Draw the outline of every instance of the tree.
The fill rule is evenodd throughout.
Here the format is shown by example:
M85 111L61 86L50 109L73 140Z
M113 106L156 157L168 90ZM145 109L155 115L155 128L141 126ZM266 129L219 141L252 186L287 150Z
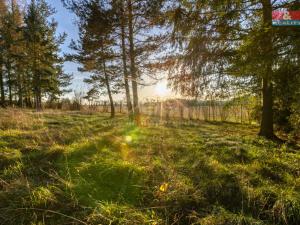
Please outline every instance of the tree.
M54 66L55 71L55 75L50 77L50 85L46 86L45 91L48 94L49 102L52 103L59 100L59 97L63 95L64 94L69 93L73 90L69 88L69 87L73 78L73 76L74 75L65 73L63 69L63 64L62 64L64 60L61 57L58 64Z
M31 80L31 86L30 90L27 90L29 96L31 91L32 91L34 95L36 110L42 110L42 97L48 95L52 98L61 94L64 92L59 88L62 86L67 86L70 82L71 76L63 73L62 68L63 59L58 54L59 50L59 46L64 40L64 35L56 38L55 34L57 25L55 21L48 22L48 17L54 13L54 10L50 8L44 0L40 0L38 1L32 0L26 12L24 23L24 37L26 44L27 80Z
M202 92L211 82L216 83L226 82L231 77L237 79L246 78L250 84L261 85L262 106L262 113L261 126L259 134L264 137L272 139L276 138L274 134L273 124L274 96L273 89L276 84L275 74L280 67L280 61L288 57L291 52L289 50L290 43L283 42L282 35L289 39L290 35L294 35L300 32L287 32L286 28L282 30L272 27L272 10L281 5L272 5L270 0L250 1L215 1L213 2L201 1L190 2L186 1L176 1L168 14L173 25L173 43L179 44L178 47L183 49L184 53L177 56L178 73L172 77L173 81L173 86L184 93L194 96ZM184 88L186 84L190 85L190 88Z
M25 106L32 107L32 97L35 96L35 105L37 110L40 110L42 106L42 97L48 97L51 99L56 99L66 91L66 86L70 85L71 75L63 73L63 58L59 56L59 45L64 41L65 35L56 37L56 29L57 25L55 21L49 21L49 18L55 11L49 7L44 0L32 1L24 12L16 0L11 0L6 6L6 2L1 0L0 3L0 84L1 96L1 105L5 105L5 96L8 91L8 103L11 105L16 104L21 107Z
M123 68L124 84L126 96L127 107L130 119L133 115L133 109L131 99L130 89L129 82L129 77L127 63L127 52L126 41L127 33L126 35L127 25L127 18L125 14L125 10L124 1L121 1L117 0L112 2L114 12L116 19L116 30L119 26L120 30L121 44L120 42L122 59Z
M67 7L71 10L81 19L85 19L88 15L86 7L90 4L96 3L110 12L107 16L110 23L110 33L118 43L119 49L115 45L114 50L119 53L115 54L122 60L123 68L124 84L129 114L132 110L134 114L135 119L138 124L140 119L139 110L138 86L142 84L142 74L151 76L154 74L150 72L149 64L154 61L158 49L162 46L160 41L161 35L153 31L158 24L156 18L159 14L160 7L163 1L158 1L142 0L134 1L128 0L124 1L116 0L111 1L101 0L94 1L74 0L62 0ZM130 91L128 81L131 81L133 104L133 110L132 109ZM100 23L97 29L101 29Z
M158 31L159 25L160 20L158 19L161 14L160 10L164 1L160 0L156 1L142 0L135 1L127 0L127 9L128 31L129 52L130 64L130 70L132 86L133 100L134 116L138 125L140 122L139 97L138 96L138 84L141 83L141 74L147 75L147 69L152 68L148 66L152 64L156 61L155 59L161 46L161 43L164 38L164 35L160 35ZM158 34L155 34L154 30L158 33Z
M0 86L1 102L1 106L4 106L5 104L5 99L4 80L4 72L3 68L4 58L4 48L3 43L4 45L3 38L3 24L7 13L7 9L6 5L5 0L0 0Z
M120 87L120 76L118 76L120 68L118 68L117 57L113 49L116 44L112 36L112 28L110 18L110 10L108 10L96 1L92 1L90 4L86 5L85 11L89 15L81 17L80 26L80 39L78 43L73 42L71 46L73 49L77 51L77 54L68 56L69 59L74 60L82 64L84 66L79 70L86 72L92 72L92 76L84 81L92 86L92 87L89 93L100 93L105 87L105 92L109 98L111 110L111 117L115 117L115 108L113 99L113 95Z
M136 58L134 41L133 20L134 20L133 15L133 11L132 4L131 0L127 0L128 18L128 24L129 35L128 37L129 41L129 45L130 65L130 69L132 86L133 100L133 106L135 119L139 124L140 122L140 112L139 107L138 90L137 79L138 79L137 75L136 66L136 61L135 63Z
M115 0L113 3L117 19L116 28L120 30L121 36L121 48L123 59L124 71L124 77L130 77L132 90L133 104L133 111L135 120L139 125L140 121L139 99L138 88L142 83L142 74L145 76L149 75L151 77L153 71L149 72L150 68L149 65L153 63L158 54L158 49L160 49L162 40L164 36L159 34L158 29L160 12L161 6L164 1L160 0L156 1L143 0L133 1L129 0L125 1ZM131 76L127 76L126 61L127 59L126 54L127 52L125 44L128 39L128 50L129 66L128 70ZM126 93L129 93L129 86L125 82ZM127 98L129 103L129 94L126 94ZM158 32L157 35L154 31Z
M22 72L22 68L20 60L24 51L22 41L22 32L21 27L23 20L23 16L17 3L13 0L12 0L8 8L7 12L2 19L2 37L3 45L2 43L3 58L2 56L6 74L6 83L8 87L9 103L11 106L13 103L13 95L21 93L21 82L18 82L18 80L21 81Z

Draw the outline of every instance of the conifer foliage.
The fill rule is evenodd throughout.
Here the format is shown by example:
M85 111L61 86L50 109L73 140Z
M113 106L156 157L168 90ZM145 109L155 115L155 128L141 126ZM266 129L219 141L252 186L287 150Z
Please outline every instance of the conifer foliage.
M55 100L67 90L66 87L70 84L71 76L63 72L63 59L59 54L59 47L64 40L64 35L56 38L56 32L57 22L49 20L55 11L43 0L32 0L28 6L24 9L14 1L8 1L0 0L0 7L1 12L0 25L0 76L1 106L13 105L17 105L21 107L34 107L38 110L42 110L42 100L47 99L51 101Z
M113 98L113 93L116 93L120 91L121 84L120 70L119 66L120 64L117 54L114 48L117 44L112 35L112 21L110 18L111 10L108 10L98 2L94 1L84 7L86 13L85 17L81 17L80 24L80 38L78 42L73 41L70 47L78 53L72 55L68 55L68 58L81 64L83 66L78 70L85 72L90 72L90 77L83 80L92 88L88 92L88 98L99 96L103 94L109 97L111 117L115 117L115 108Z

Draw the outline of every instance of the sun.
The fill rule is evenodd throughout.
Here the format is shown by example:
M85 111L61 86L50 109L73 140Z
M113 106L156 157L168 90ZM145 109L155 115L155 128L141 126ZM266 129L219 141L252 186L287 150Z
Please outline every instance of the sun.
M161 83L157 83L155 87L155 93L160 97L164 97L170 94L170 91L167 86L167 82L159 82Z

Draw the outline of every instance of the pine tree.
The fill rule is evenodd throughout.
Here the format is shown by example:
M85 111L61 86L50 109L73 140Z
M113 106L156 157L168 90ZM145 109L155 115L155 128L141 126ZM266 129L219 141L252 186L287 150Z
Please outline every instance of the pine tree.
M135 120L139 125L140 121L140 117L139 100L138 89L139 83L142 83L141 75L143 72L146 76L147 72L148 66L154 62L157 63L153 58L155 59L162 44L163 36L154 34L159 30L159 20L156 19L160 17L161 12L160 12L162 5L164 1L160 0L156 1L146 0L140 0L136 1L128 0L126 2L126 13L128 24L128 36L129 48L130 68L131 80L132 84L133 104L134 114Z
M115 28L117 31L119 27L119 29L121 42L120 43L120 52L121 50L123 68L124 84L126 97L127 107L130 119L131 118L133 117L133 109L132 105L130 87L129 83L130 79L129 80L128 65L127 67L128 61L127 47L126 44L127 35L126 31L128 30L128 20L125 14L125 8L124 1L116 0L112 2L115 18L116 16L115 26Z
M13 63L12 67L14 74L13 87L14 85L15 91L15 98L18 99L16 104L23 108L23 92L24 88L25 70L26 66L25 65L25 44L24 40L22 27L23 21L23 13L20 8L16 1L15 0L11 2L11 10L14 26L14 32L13 34L14 38L14 42L12 46L11 47Z
M127 25L127 21L126 16L124 10L124 1L115 0L110 2L106 1L89 1L63 0L63 3L78 16L80 20L86 20L88 16L88 10L91 6L96 4L100 8L107 8L104 10L111 11L106 15L108 16L110 29L109 30L110 35L114 37L114 52L119 51L114 55L115 60L121 60L123 67L123 76L127 105L128 112L130 117L132 117L133 113L129 83L130 79L128 69L128 56L126 42L127 36L126 31ZM100 88L95 79L85 79L89 83L95 83L95 86L89 91L92 95L99 94L99 91L96 91L95 87ZM97 30L101 30L102 24L99 22L94 29ZM108 5L111 5L111 9L108 10ZM98 47L96 46L94 47L98 48L100 47L98 43ZM82 23L79 25L82 26Z
M75 55L69 55L70 60L74 60L82 64L84 66L79 70L87 72L92 72L92 76L84 81L93 87L88 93L100 93L104 91L108 95L111 109L111 117L115 117L115 108L112 94L120 88L120 76L118 76L120 70L117 62L117 57L113 49L116 44L114 40L111 36L112 28L110 18L110 11L103 7L97 2L93 0L84 10L89 14L85 17L81 17L80 28L80 39L78 43L73 42L71 46L78 53Z
M90 4L94 2L111 11L107 16L110 21L110 33L114 36L114 40L118 40L119 50L115 46L114 50L117 50L123 65L124 84L129 114L131 114L132 106L129 85L127 81L131 81L133 104L133 110L135 119L139 124L139 107L138 88L142 81L142 75L153 75L151 72L147 71L147 67L155 56L155 52L161 46L160 35L155 35L155 32L150 32L157 24L155 18L159 13L160 7L163 1L141 0L135 1L125 0L127 1L116 0L110 1L100 0L94 1L72 0L63 0L66 6L75 13L80 18L86 18L88 14L86 8ZM101 29L101 23L97 29Z
M3 66L4 62L4 49L3 30L3 25L5 21L4 22L7 13L7 9L6 5L5 0L0 0L0 86L1 102L1 106L4 106L5 104L5 98L4 79L4 70Z
M138 124L140 123L140 113L139 106L138 89L138 85L136 65L136 58L134 40L134 30L133 23L134 19L133 14L133 9L131 0L127 0L128 20L128 27L129 33L128 37L129 41L129 46L130 64L130 68L132 87L133 99L133 103L134 115L135 119Z
M18 63L20 58L23 51L22 46L22 36L21 25L23 20L21 11L16 2L17 1L11 0L9 6L8 12L4 15L2 26L3 48L3 56L4 60L3 60L5 68L6 76L6 83L8 88L9 104L12 105L14 96L19 93L20 89L17 83L18 77L20 80L20 71L17 70L22 68ZM19 81L19 85L21 84Z
M55 34L57 25L55 21L48 22L48 17L54 13L53 9L50 8L44 0L36 1L32 0L26 12L25 19L24 36L26 44L26 48L27 76L27 80L31 80L31 90L26 90L29 96L27 98L31 99L31 92L32 90L34 96L36 110L42 110L42 98L48 95L52 98L54 98L62 93L59 88L61 84L69 83L70 77L62 72L62 67L63 59L58 55L59 49L59 45L64 41L64 37L56 38Z

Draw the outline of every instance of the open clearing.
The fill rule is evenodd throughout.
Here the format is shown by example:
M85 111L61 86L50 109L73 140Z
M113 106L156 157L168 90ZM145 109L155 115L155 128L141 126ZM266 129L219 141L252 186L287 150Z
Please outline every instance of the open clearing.
M39 113L9 109L0 111L0 224L160 224L279 224L300 225L300 151L285 145L278 145L256 136L258 126L215 122L217 123L200 122L181 124L169 124L160 125L152 122L138 128L129 122L125 116L118 116L112 120L106 115L69 112L47 111Z

